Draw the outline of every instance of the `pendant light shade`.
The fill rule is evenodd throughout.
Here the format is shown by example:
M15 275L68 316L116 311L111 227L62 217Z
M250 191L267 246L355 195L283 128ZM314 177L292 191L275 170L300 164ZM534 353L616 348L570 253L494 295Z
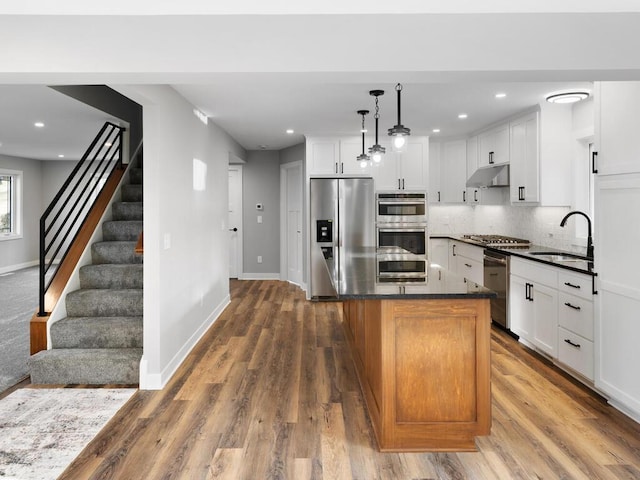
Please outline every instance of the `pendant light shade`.
M375 112L374 116L375 120L375 144L369 148L369 153L374 163L380 163L385 153L385 148L379 145L378 138L379 109L378 102L378 97L384 94L384 90L370 90L370 95L375 97Z
M410 135L410 129L401 124L401 96L402 86L399 82L395 87L397 94L397 124L388 130L388 135L392 137L392 145L394 151L399 152L406 150L407 137Z
M370 112L367 110L358 110L357 113L362 116L362 125L361 129L362 141L362 154L358 155L357 160L359 161L362 168L366 168L369 163L371 159L370 156L365 153L365 134L367 130L365 128L365 116Z

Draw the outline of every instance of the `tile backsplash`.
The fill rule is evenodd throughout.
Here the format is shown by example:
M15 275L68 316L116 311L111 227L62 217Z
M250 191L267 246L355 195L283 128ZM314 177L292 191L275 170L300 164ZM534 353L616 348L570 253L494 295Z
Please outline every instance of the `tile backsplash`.
M569 222L566 227L560 227L560 221L570 211L570 207L530 207L503 205L479 206L434 205L429 208L430 231L432 235L437 234L501 234L530 240L534 244L575 252L584 253L586 243L575 238L575 222ZM583 218L576 221L584 221Z

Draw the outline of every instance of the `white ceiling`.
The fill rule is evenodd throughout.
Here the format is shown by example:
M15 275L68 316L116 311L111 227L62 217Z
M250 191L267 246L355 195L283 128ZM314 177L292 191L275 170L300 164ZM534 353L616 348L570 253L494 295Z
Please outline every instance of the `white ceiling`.
M164 1L145 2L113 1L109 5L118 16L83 16L94 12L86 1L60 0L55 7L68 15L55 15L47 1L33 1L0 6L0 43L8 53L0 64L0 84L106 84L114 86L132 84L170 84L247 149L280 149L303 141L303 134L358 134L360 122L357 109L375 109L370 89L385 89L380 101L380 136L396 123L394 83L402 82L403 123L416 135L430 135L433 128L441 128L440 137L461 136L541 102L547 93L566 87L590 86L594 80L640 80L640 13L640 1L624 0L606 2L569 0L546 1L520 0L476 2L463 0L445 2L408 0L392 4L397 11L417 13L388 15L390 3L364 0L290 3L286 1L239 0L235 2L209 2L190 0L178 3L184 15L174 15L177 2ZM39 146L30 119L44 110L46 103L25 90L12 92L9 85L0 89L0 153L6 153L14 135L24 157L56 158L62 145L49 138ZM90 112L72 114L65 122L70 132L90 124ZM372 113L367 118L368 131L373 132ZM1 15L5 13L37 13L46 15ZM506 92L507 98L495 100L496 92ZM468 120L457 120L458 113L468 113ZM46 109L60 120L53 105ZM290 137L284 131L289 127L297 132ZM157 15L134 16L143 12ZM267 15L240 15L249 12Z

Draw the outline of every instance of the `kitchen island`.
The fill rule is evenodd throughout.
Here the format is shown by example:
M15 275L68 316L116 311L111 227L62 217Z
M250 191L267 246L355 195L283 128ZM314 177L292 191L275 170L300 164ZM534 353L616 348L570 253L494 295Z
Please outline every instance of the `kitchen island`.
M344 327L380 450L399 452L424 451L476 451L475 436L490 434L491 424L490 355L490 299L494 294L483 287L435 266L429 268L426 282L402 284L381 282L376 275L376 250L363 248L346 252L348 274L336 284L339 297L343 301Z

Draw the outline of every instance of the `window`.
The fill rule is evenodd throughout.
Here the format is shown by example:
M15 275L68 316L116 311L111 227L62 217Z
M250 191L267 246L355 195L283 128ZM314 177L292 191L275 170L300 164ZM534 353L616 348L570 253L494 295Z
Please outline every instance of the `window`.
M20 236L21 217L20 216L20 202L21 198L20 191L21 186L22 172L4 170L0 170L0 240Z

